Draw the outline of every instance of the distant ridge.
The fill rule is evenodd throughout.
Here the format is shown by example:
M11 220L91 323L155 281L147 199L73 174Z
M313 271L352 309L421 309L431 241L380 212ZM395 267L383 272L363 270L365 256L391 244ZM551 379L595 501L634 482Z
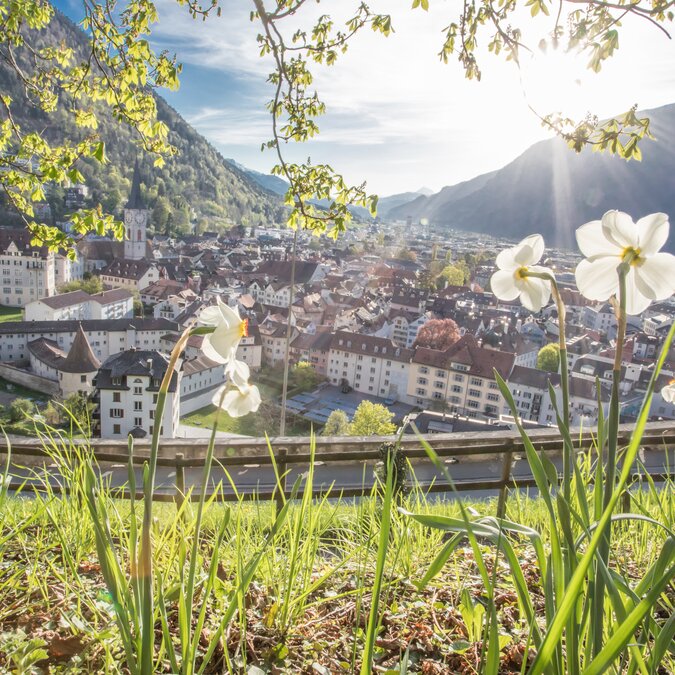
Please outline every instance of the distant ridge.
M391 210L389 217L393 219L428 218L431 223L456 229L490 233L515 238L539 231L551 245L574 247L574 233L577 227L590 220L599 219L606 210L615 209L626 211L636 219L649 213L660 211L669 214L671 222L675 221L675 103L640 113L649 117L655 141L646 140L641 143L643 162L630 161L588 149L579 154L572 152L560 138L543 141L532 146L513 161L501 169L443 189L430 197L423 196ZM675 252L675 237L671 236L666 248Z

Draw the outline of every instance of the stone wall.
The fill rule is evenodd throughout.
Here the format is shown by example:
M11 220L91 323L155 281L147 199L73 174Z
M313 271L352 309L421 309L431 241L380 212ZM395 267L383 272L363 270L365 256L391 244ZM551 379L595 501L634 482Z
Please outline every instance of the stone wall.
M29 388L51 396L58 396L60 391L58 382L33 374L5 363L0 363L0 376L9 382Z

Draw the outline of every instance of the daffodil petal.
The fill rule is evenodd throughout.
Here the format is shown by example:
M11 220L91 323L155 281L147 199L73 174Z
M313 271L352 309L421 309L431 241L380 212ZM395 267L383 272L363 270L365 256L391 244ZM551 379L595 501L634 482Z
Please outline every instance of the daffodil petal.
M616 251L618 256L624 247L617 247L614 243L606 238L601 221L597 220L586 223L576 230L576 240L580 251L586 257L591 257L601 255L608 255Z
M634 273L635 284L641 293L652 300L663 300L670 297L675 290L675 256L664 252L660 252L647 258L644 262L631 268Z
M218 306L208 306L199 313L198 322L202 325L211 326L218 325L222 320L222 314Z
M518 252L518 247L511 247L501 251L497 256L496 261L496 265L499 270L514 270L520 265L516 260L516 256Z
M675 384L669 384L664 387L661 391L661 395L664 400L669 403L675 403Z
M640 287L636 281L635 267L631 267L626 278L626 313L629 315L638 315L648 308L652 301L652 299L641 292Z
M225 321L230 325L234 324L239 325L242 321L237 311L233 309L219 299L219 307Z
M236 388L227 392L223 398L222 407L231 417L241 417L255 411L259 408L261 401L260 393L256 386L246 386L241 389Z
M637 227L630 216L623 212L614 210L604 213L602 220L602 227L605 237L611 242L622 249L629 247L638 248L639 244ZM605 252L610 254L610 251Z
M520 242L519 246L529 247L530 251L528 260L522 263L523 265L527 266L536 264L540 260L544 253L545 245L542 235L538 234L534 234L528 236Z
M575 271L575 276L577 287L584 297L591 300L602 301L606 300L612 295L618 293L619 283L617 268L620 263L619 257L608 255L606 256L595 256L581 261Z
M537 278L527 277L521 280L518 280L517 284L520 290L520 298L521 302L525 308L533 312L538 312L547 304L551 295L550 283L545 280Z
M213 334L211 334L203 337L201 348L202 353L210 360L220 364L224 364L229 362L230 358L229 354L224 354L214 347L211 342Z
M506 270L499 270L491 276L490 285L491 290L494 295L501 300L508 301L513 301L518 297L519 291L515 284L514 272Z
M225 371L235 385L240 388L248 384L248 381L250 377L250 370L248 365L243 361L233 358L228 364Z
M648 257L655 255L667 242L669 234L669 227L668 216L663 213L654 213L639 219L636 225L638 232L640 255Z

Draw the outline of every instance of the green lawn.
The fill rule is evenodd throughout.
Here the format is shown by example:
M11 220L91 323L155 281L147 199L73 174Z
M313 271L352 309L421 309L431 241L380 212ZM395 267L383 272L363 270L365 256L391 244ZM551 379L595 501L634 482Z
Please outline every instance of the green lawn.
M0 323L18 321L23 321L23 310L19 308L0 306Z
M218 431L250 436L261 436L265 431L271 436L278 435L278 413L269 418L269 425L261 424L260 413L254 413L238 418L232 418L226 412L221 412L218 422ZM216 416L216 409L215 405L209 405L194 412L182 418L181 423L206 429L212 429ZM304 436L310 433L310 424L304 420L288 416L287 421L286 435L295 436Z

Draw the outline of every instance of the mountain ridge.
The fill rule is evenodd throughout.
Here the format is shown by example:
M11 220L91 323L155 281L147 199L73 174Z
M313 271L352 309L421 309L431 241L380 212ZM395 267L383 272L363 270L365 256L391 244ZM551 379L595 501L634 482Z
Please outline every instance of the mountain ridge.
M618 157L586 149L577 155L559 138L537 142L500 169L442 189L431 197L422 197L392 210L390 218L403 220L409 217L414 220L426 218L433 224L448 228L496 234L516 238L539 231L550 244L570 248L574 246L574 232L581 224L601 217L608 209L624 210L636 219L649 213L662 211L675 219L675 155L667 140L675 136L675 103L639 113L650 118L655 141L645 139L642 143L643 162L626 161ZM675 239L671 236L666 248L675 250Z

